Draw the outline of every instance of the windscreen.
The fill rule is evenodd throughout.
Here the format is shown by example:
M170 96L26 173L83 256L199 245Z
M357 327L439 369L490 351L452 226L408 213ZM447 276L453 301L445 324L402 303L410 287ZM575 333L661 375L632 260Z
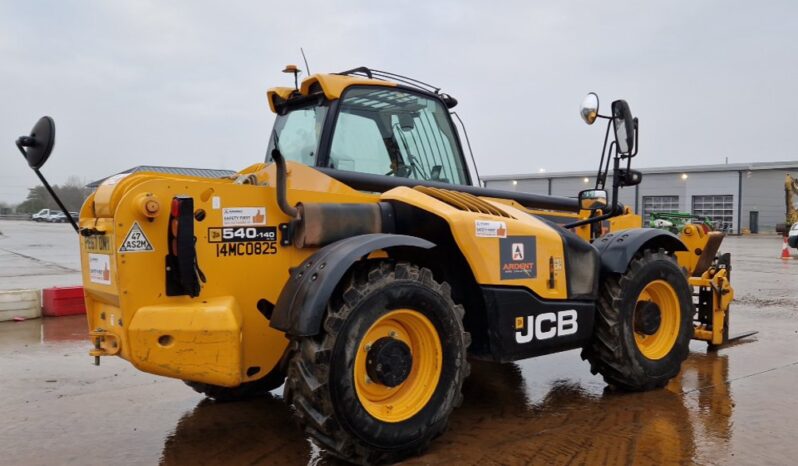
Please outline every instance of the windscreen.
M381 87L353 87L345 93L340 103L327 167L370 174L392 176L457 184L467 184L462 155L449 119L448 111L439 100L414 93Z

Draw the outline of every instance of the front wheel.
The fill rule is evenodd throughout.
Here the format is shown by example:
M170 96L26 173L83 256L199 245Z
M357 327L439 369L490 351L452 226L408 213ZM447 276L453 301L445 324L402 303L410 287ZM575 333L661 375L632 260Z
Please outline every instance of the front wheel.
M689 353L689 343L693 333L693 306L690 288L686 276L672 256L667 255L662 249L657 252L646 250L632 261L624 274L604 277L598 302L593 339L583 351L582 357L590 362L592 373L601 373L607 383L629 390L644 390L663 386L679 373L682 363Z
M462 398L461 388L468 371L465 352L470 339L462 326L463 308L452 301L448 284L436 282L429 270L405 263L386 262L374 264L353 274L330 302L320 336L294 338L294 353L290 360L286 385L286 398L295 408L301 423L312 437L331 454L353 462L364 464L391 462L419 453L446 428L449 415Z

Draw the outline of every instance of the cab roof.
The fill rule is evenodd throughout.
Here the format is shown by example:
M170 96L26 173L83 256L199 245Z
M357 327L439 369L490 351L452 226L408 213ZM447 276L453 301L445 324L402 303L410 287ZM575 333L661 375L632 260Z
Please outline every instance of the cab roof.
M440 88L431 85L411 78L388 72L370 69L366 67L360 67L338 73L313 74L302 80L298 89L291 87L276 87L268 90L267 97L271 111L277 113L277 107L290 100L309 96L314 94L323 93L327 100L334 100L339 99L346 89L352 86L359 85L389 87L412 87L416 90L442 98L449 108L455 106L457 101L446 94L439 94ZM288 66L286 70L292 69Z
M398 83L380 79L371 79L366 77L336 74L314 74L302 80L298 90L291 87L276 87L268 90L267 95L271 111L276 113L276 107L284 102L297 97L304 96L308 96L319 91L323 92L325 97L329 100L337 100L347 88L354 85L367 85L389 87L396 87Z

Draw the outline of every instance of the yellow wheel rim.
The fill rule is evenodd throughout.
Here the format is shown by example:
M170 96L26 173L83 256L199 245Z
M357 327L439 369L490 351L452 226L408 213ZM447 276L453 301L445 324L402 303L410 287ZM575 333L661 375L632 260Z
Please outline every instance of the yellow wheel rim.
M438 384L442 365L442 350L439 335L431 321L425 316L417 311L406 309L397 309L389 312L378 319L367 331L359 345L354 364L354 374L356 393L361 404L371 416L383 422L396 423L409 419L419 412L430 400ZM412 366L406 379L400 384L394 387L388 387L370 379L367 370L367 358L369 349L378 340L385 337L398 339L409 347L412 358Z
M634 334L637 347L646 358L653 360L663 359L672 349L677 339L681 322L681 313L679 300L675 290L670 284L663 280L656 280L647 284L638 297L637 303L648 301L658 305L660 316L660 324L656 331L650 335L636 329ZM639 309L638 305L635 312Z

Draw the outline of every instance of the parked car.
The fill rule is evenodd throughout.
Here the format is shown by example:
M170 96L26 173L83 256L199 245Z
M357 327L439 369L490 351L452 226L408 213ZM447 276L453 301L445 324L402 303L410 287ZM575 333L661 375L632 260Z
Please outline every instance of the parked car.
M794 223L791 227L788 234L788 245L793 248L798 248L798 223Z
M69 221L67 217L63 212L58 211L54 211L47 217L46 221L53 223L66 223ZM79 219L79 214L76 212L71 212L70 210L69 215L75 220Z
M66 215L62 212L54 212L45 220L51 223L63 223L67 222L67 220Z

